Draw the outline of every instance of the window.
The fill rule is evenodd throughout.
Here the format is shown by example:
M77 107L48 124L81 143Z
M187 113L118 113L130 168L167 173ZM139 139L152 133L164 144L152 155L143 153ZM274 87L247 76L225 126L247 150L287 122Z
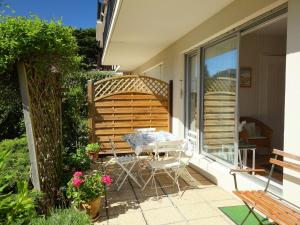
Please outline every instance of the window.
M209 47L203 48L203 119L203 151L215 157L220 158L233 165L237 146L235 142L237 133L235 124L236 118L236 87L237 79L238 57L238 37L233 37Z

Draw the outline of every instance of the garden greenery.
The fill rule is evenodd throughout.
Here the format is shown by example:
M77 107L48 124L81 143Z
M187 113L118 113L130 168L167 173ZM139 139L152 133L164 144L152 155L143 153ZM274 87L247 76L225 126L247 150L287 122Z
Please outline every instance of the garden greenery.
M10 154L5 161L3 161L2 169L0 171L0 176L3 180L7 186L6 189L8 191L14 191L17 186L18 182L24 181L28 182L29 180L30 165L26 137L22 136L23 137L7 140L3 140L0 144L0 152L2 153L10 151Z
M17 189L15 192L11 191L7 191L11 182L7 181L13 181L14 177L12 174L8 173L8 174L0 176L0 224L4 224L6 225L14 223L17 224L28 224L31 218L35 216L35 205L33 197L34 191L29 191L28 189L27 180L18 181L17 185ZM3 171L12 153L9 149L1 149L0 154L0 171Z
M50 66L62 74L65 74L70 71L73 71L74 67L80 62L80 58L77 54L77 46L76 39L72 36L73 29L62 25L60 21L56 22L52 20L50 23L37 17L26 18L24 17L1 17L0 30L0 76L12 70L17 62L25 61L26 62L40 62L34 66L36 66L40 69L49 69Z
M30 225L92 225L92 223L89 217L86 213L70 208L68 209L59 209L53 210L50 216L48 217L44 217L34 218L30 223Z
M78 56L76 39L73 36L73 29L62 25L62 23L53 21L49 22L35 17L28 18L22 17L1 17L0 30L0 77L13 73L18 65L23 66L26 72L27 86L29 95L31 122L34 131L33 134L35 142L35 151L39 153L36 155L39 174L40 186L49 202L49 206L54 205L56 200L56 196L59 186L62 173L62 153L61 108L61 98L62 76L75 70L79 64L81 57Z

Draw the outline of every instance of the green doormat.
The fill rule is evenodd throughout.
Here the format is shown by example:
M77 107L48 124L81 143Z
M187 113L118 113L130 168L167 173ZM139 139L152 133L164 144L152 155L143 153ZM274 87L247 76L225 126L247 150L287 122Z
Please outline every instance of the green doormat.
M244 219L247 215L249 211L249 209L244 205L237 205L239 206L221 207L219 208L224 214L232 220L235 224L240 225ZM253 214L251 214L243 225L260 225L259 223ZM268 221L269 220L256 213L255 213L260 220L263 224L273 224Z

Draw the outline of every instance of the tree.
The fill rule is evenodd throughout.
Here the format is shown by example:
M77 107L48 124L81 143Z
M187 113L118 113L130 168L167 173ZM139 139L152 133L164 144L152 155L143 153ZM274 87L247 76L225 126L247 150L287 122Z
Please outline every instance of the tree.
M99 46L99 42L97 41L96 40L96 30L92 28L88 28L90 29L82 29L74 30L74 33L73 33L76 38L78 45L79 49L78 53L83 57L83 59L81 63L81 67L86 70L94 69L97 67L97 63L101 50Z

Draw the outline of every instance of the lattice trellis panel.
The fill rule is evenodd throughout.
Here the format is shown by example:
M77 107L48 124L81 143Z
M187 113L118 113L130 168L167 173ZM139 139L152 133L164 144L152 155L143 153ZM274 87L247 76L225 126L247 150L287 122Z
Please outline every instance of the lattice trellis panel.
M160 80L151 77L134 75L130 75L128 76L122 76L111 78L106 79L99 81L94 84L95 88L95 99L96 101L102 98L115 94L133 92L151 94L164 98L168 98L168 84Z
M107 154L111 153L111 147L108 140L111 138L115 141L118 152L126 153L133 151L130 147L122 138L123 134L132 133L137 128L141 128L152 127L161 130L169 131L171 118L170 107L170 85L164 82L150 77L133 75L127 76L120 76L89 83L89 127L90 133L89 138L90 142L100 142L102 146L102 153Z

